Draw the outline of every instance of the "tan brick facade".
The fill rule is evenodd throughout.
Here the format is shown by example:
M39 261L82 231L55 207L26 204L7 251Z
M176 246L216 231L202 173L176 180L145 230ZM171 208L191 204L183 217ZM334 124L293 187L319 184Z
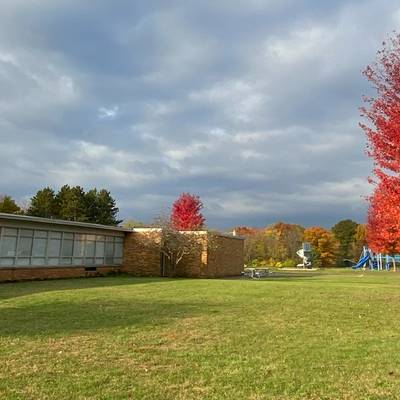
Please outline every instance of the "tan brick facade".
M208 251L207 274L210 277L219 277L236 276L240 275L243 270L244 264L244 240L239 238L224 236L216 236L216 246L212 246Z
M244 241L241 238L227 235L211 235L205 231L201 233L197 233L199 245L198 249L193 251L193 253L184 257L177 267L176 271L176 275L182 277L203 278L207 278L231 276L239 276L243 268L244 259L243 252ZM168 260L161 253L161 234L160 230L148 230L145 229L126 234L124 249L124 261L122 271L129 274L137 276L164 276L168 276Z
M137 276L161 276L161 252L160 248L161 232L157 229L150 229L148 230L139 230L126 234L124 242L124 258L122 271L129 274Z

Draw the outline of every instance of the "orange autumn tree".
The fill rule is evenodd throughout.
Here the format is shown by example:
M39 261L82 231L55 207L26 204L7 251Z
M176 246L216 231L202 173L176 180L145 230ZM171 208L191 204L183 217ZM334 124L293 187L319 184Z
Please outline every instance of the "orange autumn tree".
M339 243L335 238L332 232L321 227L311 227L305 229L304 234L304 241L310 243L312 247L313 255L313 266L318 267L332 267L336 265L337 252L339 247Z
M361 110L362 114L367 120L367 124L360 124L368 138L368 153L374 162L374 171L376 176L374 193L370 198L370 205L367 224L367 238L369 246L375 251L391 253L400 252L399 202L400 198L400 34L394 33L378 53L376 62L367 67L364 74L372 84L376 92L376 96L372 98L363 98L366 104Z

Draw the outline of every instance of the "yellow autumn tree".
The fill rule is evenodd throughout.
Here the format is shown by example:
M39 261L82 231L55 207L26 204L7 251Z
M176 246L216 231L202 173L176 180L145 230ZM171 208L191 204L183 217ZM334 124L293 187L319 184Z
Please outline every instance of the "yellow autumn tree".
M321 227L311 227L304 230L304 241L310 243L312 247L313 257L313 266L318 267L331 267L335 266L339 244L337 240L334 236L332 232Z

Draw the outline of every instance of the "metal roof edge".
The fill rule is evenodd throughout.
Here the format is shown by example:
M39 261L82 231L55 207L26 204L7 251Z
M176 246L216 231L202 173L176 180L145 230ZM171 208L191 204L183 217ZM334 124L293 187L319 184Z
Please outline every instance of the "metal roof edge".
M15 214L0 213L0 221L5 219L15 221L23 221L37 223L41 223L58 225L71 226L95 229L110 230L124 232L132 232L132 229L122 227L118 226L113 226L97 224L85 222L70 221L57 219L37 217Z

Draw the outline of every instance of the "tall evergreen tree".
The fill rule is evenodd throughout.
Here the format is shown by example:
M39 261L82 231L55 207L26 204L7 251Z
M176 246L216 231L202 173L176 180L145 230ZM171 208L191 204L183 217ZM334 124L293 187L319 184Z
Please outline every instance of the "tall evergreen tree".
M61 219L66 220L83 222L88 221L87 211L85 199L85 193L80 186L71 187L68 185L64 185L56 195L57 216Z
M355 239L355 235L357 230L358 224L350 219L339 221L339 222L332 227L332 231L335 237L339 243L339 248L337 253L338 257L338 263L342 264L344 259L351 259L352 257L353 244Z
M7 195L3 195L5 196L0 196L0 212L2 213L17 214L21 213L21 209L11 197Z
M38 191L35 196L31 197L31 204L27 212L28 215L46 218L53 218L57 217L58 212L54 190L49 187L43 189Z
M96 188L89 191L85 194L86 213L89 221L95 223L106 225L118 225L121 221L116 219L119 210L116 206L116 201L112 197L109 191L103 189L99 191Z

